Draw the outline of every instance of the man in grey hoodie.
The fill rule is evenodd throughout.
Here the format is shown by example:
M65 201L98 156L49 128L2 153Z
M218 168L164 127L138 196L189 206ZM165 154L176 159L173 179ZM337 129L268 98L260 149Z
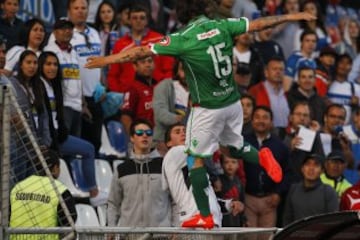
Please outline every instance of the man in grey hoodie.
M161 179L162 163L163 160L157 150L151 150L153 130L151 124L145 120L135 120L130 127L130 140L133 144L133 148L131 152L128 160L121 164L114 170L114 174L111 185L108 201L108 226L135 227L168 227L171 223L171 210L170 197L168 193L162 189Z

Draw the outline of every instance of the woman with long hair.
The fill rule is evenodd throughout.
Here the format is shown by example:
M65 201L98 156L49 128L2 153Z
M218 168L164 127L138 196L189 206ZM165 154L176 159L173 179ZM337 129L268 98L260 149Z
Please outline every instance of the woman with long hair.
M26 50L20 54L19 61L19 68L16 76L9 78L21 109L30 128L38 140L39 145L47 146L51 146L50 128L48 114L46 114L46 107L43 100L44 92L41 81L37 72L38 68L38 62L36 54L30 50ZM21 138L22 142L30 141L24 131L24 125L21 123L19 115L14 112L12 112L11 122L15 128L11 133L11 158L13 170L13 178L15 183L31 175L34 171L30 162L20 151L24 151L24 147L19 140ZM21 148L15 146L20 143Z
M94 25L96 30L98 30L100 36L101 42L101 56L105 56L110 54L115 43L119 39L121 35L120 34L119 27L117 23L116 12L114 5L108 0L104 0L99 6L95 17L95 21ZM106 86L107 80L107 72L108 68L107 67L102 70L102 81Z
M6 72L5 72L8 76L14 73L18 70L18 65L19 57L23 51L27 49L33 51L38 56L39 56L44 46L45 42L45 26L42 20L34 18L25 22L23 31L21 32L22 36L20 37L20 41L19 45L16 45L9 50L6 55L6 64L4 68Z
M98 30L102 44L101 53L102 56L107 55L109 54L117 38L117 31L116 14L116 10L113 4L106 0L99 5L96 15L95 20L95 29Z
M52 145L57 147L62 156L67 156L74 157L77 155L81 155L82 159L82 171L84 175L87 190L89 191L90 197L90 203L95 206L107 203L106 202L106 196L101 192L99 192L96 182L95 175L95 165L94 161L95 157L95 150L92 144L80 138L68 134L64 121L63 110L62 77L59 61L55 53L51 52L43 52L39 58L39 67L38 69L40 78L45 87L44 101L50 106L51 114L49 117L49 124L54 126L54 130L51 135L53 144Z
M324 18L321 12L321 10L317 1L311 0L304 0L300 6L300 12L307 12L313 15L317 16L316 20L308 21L300 21L300 28L295 34L294 42L295 40L294 46L295 50L300 50L300 37L302 33L305 29L309 29L315 32L317 36L317 45L316 50L317 52L331 43L331 40L326 31L324 23Z

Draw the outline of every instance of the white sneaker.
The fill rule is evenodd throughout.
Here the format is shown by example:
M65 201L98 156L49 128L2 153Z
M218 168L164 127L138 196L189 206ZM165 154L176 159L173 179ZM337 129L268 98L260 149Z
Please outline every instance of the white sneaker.
M100 191L99 191L97 195L94 197L90 197L90 201L89 199L91 205L95 207L97 206L106 204L108 199L108 193Z

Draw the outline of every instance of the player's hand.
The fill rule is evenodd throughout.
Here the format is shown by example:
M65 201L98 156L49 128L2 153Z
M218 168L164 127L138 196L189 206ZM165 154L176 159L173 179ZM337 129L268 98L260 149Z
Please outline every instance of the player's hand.
M290 17L291 15L291 20L296 21L304 20L307 21L312 21L317 19L317 17L316 16L311 14L307 12L298 12L300 13L291 14Z
M106 57L100 57L92 56L87 59L87 63L85 64L85 68L93 69L94 68L100 68L105 66L108 65L107 60L106 62Z

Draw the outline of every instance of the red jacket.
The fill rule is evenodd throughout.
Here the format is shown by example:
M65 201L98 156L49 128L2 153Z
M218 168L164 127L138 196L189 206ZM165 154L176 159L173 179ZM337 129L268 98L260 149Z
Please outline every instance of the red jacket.
M120 92L124 92L128 91L131 84L135 77L135 72L132 63L119 63L115 64L111 64L109 68L107 79L108 83L108 87L110 91ZM148 30L144 36L139 44L136 44L129 33L128 33L117 41L114 46L112 53L114 54L133 47L138 46L145 46L150 43L154 43L159 41L164 37L161 34L151 30ZM166 78L172 78L172 72L174 60L172 57L164 56L155 56L154 59L155 64L155 68L153 78L158 82Z
M153 90L155 86L154 81L149 84L144 79L138 76L132 83L130 87L129 85L129 90L125 93L124 98L124 102L122 106L122 114L126 114L132 117L133 120L140 119L145 119L151 122L152 125L154 125L153 101Z
M264 106L271 107L270 103L270 99L268 95L267 91L265 87L264 82L261 82L253 86L249 89L248 93L255 98L257 107L258 106Z

